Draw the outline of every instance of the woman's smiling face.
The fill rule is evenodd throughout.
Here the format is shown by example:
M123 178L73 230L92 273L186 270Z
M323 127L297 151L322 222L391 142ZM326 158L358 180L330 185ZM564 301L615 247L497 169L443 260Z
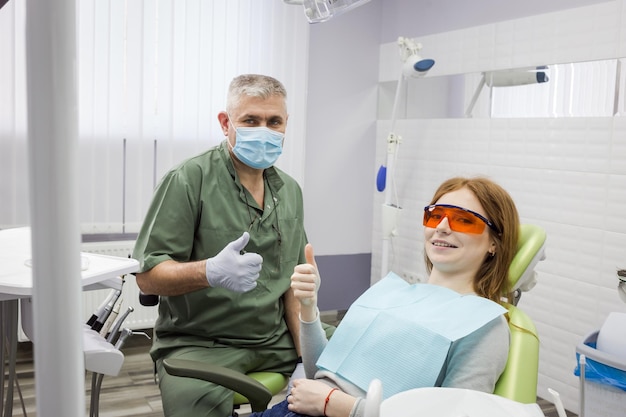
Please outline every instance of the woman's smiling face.
M455 232L450 227L448 218L444 217L436 227L424 227L426 253L433 265L433 269L445 274L459 272L465 274L469 272L474 276L490 251L494 250L495 246L487 226L481 234ZM435 204L447 204L462 207L473 211L486 217L484 209L472 191L465 187L443 195Z

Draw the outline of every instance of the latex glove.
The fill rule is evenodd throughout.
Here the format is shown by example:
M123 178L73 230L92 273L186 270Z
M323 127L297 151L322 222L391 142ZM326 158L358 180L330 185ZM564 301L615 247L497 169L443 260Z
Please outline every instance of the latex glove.
M287 395L290 395L291 391L293 387L294 380L298 379L302 379L306 378L304 366L302 362L301 361L297 363L295 368L289 380L287 390Z
M305 247L305 256L307 263L298 265L294 269L291 279L291 287L294 292L295 297L299 300L302 306L317 306L317 296L321 281L315 259L312 245L308 243Z
M211 287L222 287L232 291L241 293L249 291L256 287L262 265L263 259L259 254L253 253L241 253L249 241L250 236L248 232L244 232L242 236L236 240L231 242L221 251L214 257L207 259L206 264L206 277Z

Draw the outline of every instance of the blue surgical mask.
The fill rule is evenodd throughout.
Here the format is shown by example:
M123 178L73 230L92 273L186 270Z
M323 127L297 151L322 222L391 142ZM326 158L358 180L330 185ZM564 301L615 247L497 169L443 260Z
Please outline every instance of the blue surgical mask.
M284 134L270 129L266 127L240 127L238 128L233 126L236 132L236 144L232 149L235 156L242 162L250 167L257 169L265 169L273 165L282 153L282 146Z

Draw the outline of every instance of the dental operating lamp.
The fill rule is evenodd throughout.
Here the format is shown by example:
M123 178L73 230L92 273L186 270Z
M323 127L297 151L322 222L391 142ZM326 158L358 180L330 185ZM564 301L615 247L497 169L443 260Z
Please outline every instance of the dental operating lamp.
M385 199L382 209L382 224L383 244L382 249L381 272L383 278L389 271L389 251L391 239L396 233L397 214L401 208L397 201L394 179L394 168L398 147L401 142L401 137L395 134L395 127L399 101L406 78L417 78L425 76L435 63L434 59L423 59L418 52L422 49L422 45L409 38L399 37L397 41L400 51L400 58L402 63L395 94L391 117L391 128L387 140L387 155L386 165L380 166L377 177L377 190L385 193Z
M507 87L545 83L550 80L545 71L549 68L546 66L535 67L518 69L493 71L483 72L479 83L465 113L466 117L471 117L473 109L484 86L493 87Z
M507 70L484 72L483 75L485 79L485 84L490 87L500 87L526 85L538 83L544 83L550 80L549 79L545 71L548 67L542 66L543 67L538 67L531 70Z
M319 23L327 21L333 17L344 13L370 1L371 0L283 0L285 4L296 5L303 5L305 15L309 23Z

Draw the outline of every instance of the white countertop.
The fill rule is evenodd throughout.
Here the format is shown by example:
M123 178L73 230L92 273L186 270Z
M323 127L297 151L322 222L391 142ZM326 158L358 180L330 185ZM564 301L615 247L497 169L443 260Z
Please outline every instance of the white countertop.
M31 261L31 232L29 227L7 229L0 230L0 300L30 297L32 293L32 269L29 265ZM120 276L137 271L139 267L138 261L133 259L81 252L82 273L82 288L87 289L110 288L121 288L122 282Z

